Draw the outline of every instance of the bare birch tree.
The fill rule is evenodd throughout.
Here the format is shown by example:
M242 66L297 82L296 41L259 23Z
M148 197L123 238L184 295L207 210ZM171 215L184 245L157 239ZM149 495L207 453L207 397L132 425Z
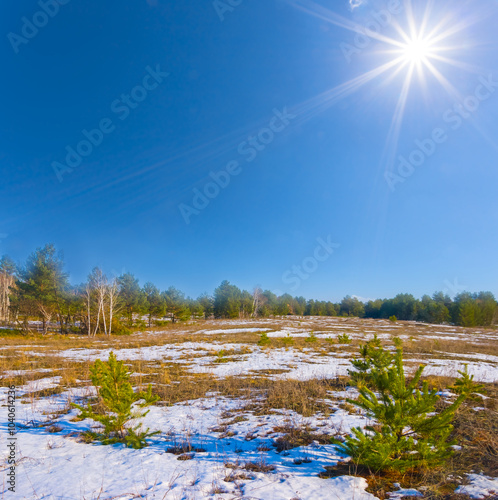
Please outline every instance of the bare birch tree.
M107 290L109 301L109 328L108 333L110 337L112 330L112 325L113 315L117 306L117 300L119 288L118 282L117 278L113 278L108 285Z
M88 283L90 294L90 304L95 303L96 316L95 327L93 331L93 336L95 336L100 328L101 324L101 314L105 334L107 334L106 312L105 307L107 292L107 278L101 269L97 267L95 267L89 276Z
M15 282L14 273L15 267L12 261L6 257L5 257L0 260L0 321L9 321L10 317L10 300L9 296L11 292L11 287L13 287Z
M253 291L253 304L251 317L254 317L258 315L258 312L260 305L263 291L260 287L256 286Z

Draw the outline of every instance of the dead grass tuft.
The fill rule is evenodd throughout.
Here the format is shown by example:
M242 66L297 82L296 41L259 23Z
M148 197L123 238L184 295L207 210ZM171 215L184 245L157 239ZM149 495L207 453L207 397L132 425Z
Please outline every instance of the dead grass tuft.
M317 442L321 444L331 444L331 435L313 432L313 430L306 426L302 427L289 424L290 425L274 427L273 431L279 433L285 433L285 435L276 439L273 444L278 453L302 446L307 446L314 442Z

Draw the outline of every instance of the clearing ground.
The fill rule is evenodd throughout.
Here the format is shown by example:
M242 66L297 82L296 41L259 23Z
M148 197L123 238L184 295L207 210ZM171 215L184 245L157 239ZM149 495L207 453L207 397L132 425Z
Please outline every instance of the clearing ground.
M492 498L498 491L498 416L498 330L351 318L284 317L275 319L194 321L150 330L124 337L0 337L0 394L3 414L0 427L0 444L2 451L2 498L51 499L231 499L235 498L285 500L405 498ZM349 360L357 354L359 345L377 334L385 345L392 345L393 336L403 339L407 371L413 370L421 363L425 365L424 377L441 390L443 402L453 399L447 388L465 365L476 380L486 384L487 397L467 404L457 415L454 433L461 445L445 468L423 477L377 478L349 469L340 473L332 468L343 458L329 439L347 434L352 427L368 425L367 418L345 400L356 396L356 390L348 385ZM162 432L149 439L150 446L139 451L119 445L106 446L82 439L81 433L97 425L91 420L78 420L79 410L70 407L70 402L85 403L94 393L88 369L95 359L107 360L111 350L128 365L136 389L145 389L149 382L160 399L144 419L145 426ZM15 494L7 490L7 390L13 384L16 388L17 449ZM262 345L258 344L264 331L270 340Z

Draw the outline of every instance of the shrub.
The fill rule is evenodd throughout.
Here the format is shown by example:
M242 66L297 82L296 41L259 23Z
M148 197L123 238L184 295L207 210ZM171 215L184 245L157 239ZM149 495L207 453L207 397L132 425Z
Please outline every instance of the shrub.
M225 357L226 355L226 354L225 350L221 350L216 353L216 359L213 361L216 363L225 363L230 361L229 359Z
M397 317L394 315L393 315L389 317L389 321L393 322L393 323L397 322Z
M305 340L305 342L312 343L317 342L317 338L313 331L311 331L309 335Z
M160 327L168 326L172 324L170 320L154 320L153 322L155 326Z
M141 423L133 427L127 427L131 420L144 417L150 411L141 412L132 406L139 401L144 401L136 406L143 408L152 404L160 398L152 395L152 388L149 384L147 392L135 393L129 381L130 374L122 361L118 361L112 351L107 362L103 362L98 358L90 368L92 384L97 387L99 399L104 410L103 414L95 412L89 402L87 408L75 404L71 405L81 411L80 419L90 418L101 423L104 427L103 434L90 433L94 439L98 439L104 444L124 443L130 447L138 449L147 445L146 438L159 432L149 432L148 427L145 431L141 430Z
M441 464L452 454L454 442L448 440L452 428L451 422L458 408L468 396L470 389L468 382L463 381L458 385L463 388L460 396L450 405L440 412L435 414L435 406L439 399L436 389L429 390L427 381L423 381L421 390L419 385L424 366L419 366L411 382L407 384L404 373L402 348L398 345L395 355L385 350L376 339L359 348L361 357L351 361L356 371L350 371L351 378L358 387L360 394L358 400L348 400L348 402L364 410L368 418L374 418L379 425L366 427L365 431L360 428L353 428L353 436L348 436L344 442L334 441L341 451L351 456L355 463L366 467L373 471L391 470L402 472L413 469L434 467Z
M271 344L271 340L268 336L266 332L263 332L260 337L260 340L258 341L258 345L262 346Z
M291 334L287 333L287 336L283 338L282 337L282 342L286 345L290 346L294 345L294 339L289 335Z
M347 334L340 334L337 339L339 344L350 344L352 341L351 337Z
M21 331L23 330L15 329L11 329L4 328L0 329L0 337L7 337L14 336L12 337L22 336L26 336L27 334L28 333Z
M116 336L120 336L131 335L133 332L123 324L123 323L116 319L113 319L112 324L111 334Z
M140 319L137 319L134 324L132 328L140 331L145 330L148 328L148 324L144 320Z

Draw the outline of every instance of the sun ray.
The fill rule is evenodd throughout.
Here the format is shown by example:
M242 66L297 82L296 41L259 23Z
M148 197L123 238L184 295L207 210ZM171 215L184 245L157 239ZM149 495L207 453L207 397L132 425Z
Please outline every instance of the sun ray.
M452 37L464 31L487 18L490 14L491 10L489 8L477 11L470 15L466 15L463 20L456 20L459 12L455 12L442 19L432 30L427 36L432 40L435 45L446 39ZM449 27L443 31L445 25L449 25Z
M463 70L469 73L478 74L482 74L486 72L486 68L481 67L474 65L469 64L455 59L446 57L438 53L432 55L431 58L432 59Z
M406 6L407 18L409 29L409 33L406 33L406 38L407 36L409 41L411 39L416 35L417 31L417 30L415 22L415 17L413 11L413 6L411 2L406 2Z
M362 33L365 29L365 27L353 21L349 20L318 4L310 0L287 0L287 2L296 8L325 21L329 23L355 33ZM402 43L397 40L373 31L368 34L369 37L382 42L387 43L401 47Z
M394 159L397 149L405 110L412 78L413 67L408 70L408 71L404 81L402 89L394 112L389 131L387 135L386 142L382 156L381 165L387 165L387 169L391 169L394 163Z
M295 114L306 120L313 116L325 105L328 107L339 101L341 99L353 93L371 81L377 78L391 69L399 65L400 58L388 62L344 83L326 91L303 103L291 109Z
M350 31L357 32L363 28L361 25L341 16L330 10L310 0L287 0L288 3L298 9L318 18Z
M429 23L433 9L434 4L434 0L430 0L427 5L426 9L425 9L422 21L420 26L420 30L419 30L422 36L426 36L423 34L425 33ZM430 38L428 35L427 36Z
M428 70L433 74L435 78L451 97L455 100L461 100L463 96L461 94L439 70L428 60L425 64Z

